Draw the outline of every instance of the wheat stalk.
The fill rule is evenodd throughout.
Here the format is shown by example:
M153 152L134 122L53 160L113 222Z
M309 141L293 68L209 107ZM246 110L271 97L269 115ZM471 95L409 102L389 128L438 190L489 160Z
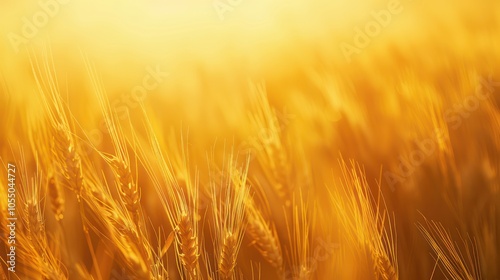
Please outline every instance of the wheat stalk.
M120 205L114 205L113 210L109 212L109 218L108 223L110 224L111 234L117 238L116 234L122 234L126 237L125 241L120 241L126 247L118 246L122 255L128 255L127 250L138 251L131 254L137 256L134 258L128 256L127 261L132 270L137 271L139 279L146 278L163 270L158 267L153 270L154 265L153 254L149 242L145 221L141 219L142 211L140 202L141 198L141 190L135 181L131 169L127 143L121 126L108 101L103 84L94 67L88 58L85 59L87 71L90 77L93 88L98 100L111 139L111 143L115 153L111 155L98 150L99 155L110 165L116 177L117 181L118 192L122 202L132 218L132 226L128 221L128 215L125 215L116 208ZM97 195L102 198L101 202L113 205L102 193ZM159 259L157 265L164 266Z
M438 257L438 261L442 264L443 270L445 273L454 279L462 279L466 280L481 279L481 271L477 259L477 249L474 247L477 245L470 240L470 244L463 239L462 242L466 252L461 251L457 243L453 241L450 235L443 226L439 223L425 219L425 225L419 223L418 227L424 237Z
M26 263L34 262L34 264L29 264L28 267L32 267L44 277L50 279L67 279L67 275L62 270L62 263L58 249L59 243L55 242L56 246L51 247L48 241L45 226L43 207L41 204L40 192L42 179L38 169L34 177L29 178L24 152L21 149L21 160L19 169L22 170L20 178L20 185L24 187L20 190L20 200L24 206L22 210L19 214L26 232L20 231L16 232L16 235L18 244L24 244L19 251L21 256L25 257Z
M79 199L82 190L83 182L82 161L77 149L76 144L67 113L67 110L63 103L59 90L57 76L50 61L50 51L45 51L41 64L36 58L31 61L33 73L35 78L38 91L40 94L45 111L47 114L47 118L53 133L51 150L59 167L59 173L65 180L65 185L74 191Z
M122 199L127 209L134 218L134 220L139 228L139 219L141 192L134 179L130 166L130 159L126 140L121 126L110 106L109 102L107 98L104 86L93 65L87 57L85 60L88 74L89 74L92 86L97 98L109 133L114 151L114 155L109 155L103 152L98 151L102 158L111 165L119 183L118 189Z
M213 209L215 231L216 233L215 245L217 252L217 264L219 276L225 279L234 278L237 257L241 244L246 224L246 205L249 198L249 189L247 186L247 180L249 157L241 169L237 167L236 161L232 152L231 152L228 159L224 163L222 170L223 175L220 182L212 182L212 197L215 203ZM217 194L218 190L221 193Z
M294 194L293 201L292 214L290 218L285 211L286 220L285 218L289 242L288 250L288 262L291 266L292 276L300 280L307 280L311 278L312 274L310 261L311 257L311 242L310 238L311 232L312 218L309 212L309 207L301 191L296 197Z
M139 279L149 279L150 275L150 271L148 267L150 259L149 255L150 249L149 245L142 232L138 231L135 223L127 213L128 210L123 207L112 198L109 192L109 188L106 182L102 182L94 173L89 173L87 176L86 192L83 193L84 200L87 204L90 213L95 220L94 225L94 231L102 238L111 240L109 246L117 250L119 254L120 259L123 260L130 272Z
M116 176L118 183L118 189L122 199L127 209L133 217L136 224L139 227L140 200L141 196L140 189L134 180L130 167L130 161L126 141L121 127L112 110L106 95L105 88L92 63L86 57L85 61L88 74L89 74L92 86L97 98L109 133L114 151L114 155L109 155L103 152L98 151L103 159L110 164Z
M332 201L340 215L341 221L346 228L350 241L359 246L368 248L373 264L374 271L376 279L399 279L397 265L395 258L396 254L395 249L392 226L391 222L386 222L387 218L385 207L380 201L383 201L379 194L375 204L373 200L366 177L360 166L352 160L349 167L342 158L339 161L342 175L341 184L341 188L332 195Z
M267 179L281 199L288 199L291 170L289 162L290 157L287 148L284 144L284 135L277 116L270 104L267 95L264 85L252 85L251 88L253 100L253 109L249 115L251 123L256 129L258 137L252 139L251 144L254 148L258 160ZM260 133L264 131L267 133L264 137Z
M198 187L199 189L197 175L193 183L191 177L191 173L188 166L188 150L182 145L180 150L172 150L168 152L169 158L165 157L164 153L159 142L154 133L152 125L144 111L143 111L147 124L148 133L150 137L149 142L151 146L151 152L149 153L140 145L135 146L136 151L150 178L156 191L160 198L160 201L172 227L176 233L175 237L176 243L175 249L177 254L176 255L182 266L177 267L182 275L186 272L188 279L196 279L200 277L199 266L199 259L200 251L198 225ZM156 167L151 164L150 158L153 158L157 165ZM172 161L177 163L172 167Z

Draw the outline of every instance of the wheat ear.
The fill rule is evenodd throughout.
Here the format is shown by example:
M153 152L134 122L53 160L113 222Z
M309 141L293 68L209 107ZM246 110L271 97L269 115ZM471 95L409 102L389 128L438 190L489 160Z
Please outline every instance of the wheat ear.
M234 269L236 265L236 260L238 248L238 239L236 235L231 232L228 232L222 243L222 247L220 255L220 259L218 265L220 275L224 279L229 279L233 274Z
M43 223L42 219L40 215L40 208L37 202L30 199L25 203L25 221L27 225L27 229L29 233L30 238L34 240L41 240L44 238L43 227Z
M92 215L96 219L95 232L103 238L111 238L110 246L114 247L118 252L119 258L125 263L127 267L134 275L138 279L149 279L148 264L148 253L150 248L147 240L141 240L141 233L138 232L135 224L125 208L121 206L120 202L113 199L109 191L109 186L92 172L86 175L86 190L83 194Z
M67 186L74 191L77 195L79 197L81 193L83 182L83 177L81 159L79 155L76 151L76 148L74 142L68 129L60 125L55 127L56 133L55 132L53 151L58 161L61 165L63 177L66 179Z
M381 253L377 253L375 249L370 249L372 261L373 261L373 265L376 279L379 280L397 280L398 276L396 270L392 264L392 262L385 254Z
M156 136L147 116L143 110L147 123L147 128L149 132L152 154L148 155L144 149L139 144L135 147L140 159L153 183L156 191L160 198L160 201L172 227L176 233L175 238L176 244L175 248L177 257L184 268L178 267L181 274L186 273L189 279L196 279L200 277L199 260L200 253L198 224L197 220L198 212L198 191L199 187L197 175L193 183L191 179L190 171L188 167L188 151L182 145L181 154L174 150L165 153L171 157L165 157L163 150ZM158 163L157 170L150 162ZM176 172L184 176L175 176ZM172 167L172 161L177 163ZM151 155L154 161L149 160Z
M54 214L57 221L58 221L62 220L64 216L65 204L64 195L63 191L57 183L54 177L49 178L48 187L48 192L51 199L51 208Z
M339 161L342 177L341 186L338 190L343 191L337 193L332 197L343 223L348 231L352 242L364 247L368 250L373 263L374 275L376 279L381 279L394 280L398 279L398 270L396 256L394 233L392 222L387 217L387 212L380 189L376 198L372 193L363 170L358 164L351 160L348 166L342 158Z
M68 117L67 109L60 95L56 72L53 68L53 63L51 56L50 50L45 50L41 63L36 58L31 61L31 65L43 106L47 114L48 122L53 129L52 146L51 148L56 160L60 165L60 173L66 181L65 184L77 194L79 200L82 189L83 181L81 158L77 151L76 141L71 130L72 126Z
M268 225L265 220L261 212L256 209L252 202L251 205L247 205L247 214L248 218L247 231L254 241L253 242L256 246L258 250L266 261L276 268L282 271L283 259L282 252L281 248L275 228Z
M176 231L179 237L179 245L182 252L179 256L187 272L190 279L196 278L199 276L197 272L198 260L199 255L198 248L198 241L190 218L188 214L182 213L180 216L180 220L176 228Z
M242 169L238 168L232 152L228 160L222 170L223 177L220 182L212 182L212 194L215 204L213 209L214 213L216 236L215 245L217 252L218 259L217 263L219 276L224 279L234 278L235 273L236 262L246 224L246 205L249 198L249 189L246 182L248 173L249 157ZM219 196L216 194L220 190Z
M133 177L130 166L130 160L125 136L121 126L109 103L109 101L106 96L105 88L93 64L86 57L86 65L88 73L91 79L92 85L102 111L107 128L108 129L114 151L114 155L110 157L104 153L99 152L103 159L109 163L114 171L119 183L119 192L124 203L127 209L132 215L136 224L139 228L139 218L141 193Z
M140 199L141 195L140 190L134 181L131 173L130 168L126 162L115 157L111 160L111 164L115 171L119 180L120 186L119 190L121 196L128 211L133 214L135 220L138 213L140 206Z

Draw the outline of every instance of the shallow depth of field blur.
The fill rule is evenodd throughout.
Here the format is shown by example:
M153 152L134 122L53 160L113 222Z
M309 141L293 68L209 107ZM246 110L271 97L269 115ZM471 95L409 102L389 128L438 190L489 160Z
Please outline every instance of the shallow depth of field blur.
M0 174L0 279L417 279L500 279L500 110L500 1L362 0L276 0L192 0L101 0L4 0L0 2ZM12 217L16 217L15 244L12 230L7 227ZM9 209L9 198L15 198L15 209Z

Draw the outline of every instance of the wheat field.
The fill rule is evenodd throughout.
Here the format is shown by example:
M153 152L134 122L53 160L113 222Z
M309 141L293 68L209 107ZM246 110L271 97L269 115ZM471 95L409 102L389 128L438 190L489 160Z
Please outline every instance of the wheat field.
M182 279L351 279L402 280L409 279L500 279L500 96L500 5L499 1L359 0L266 1L230 0L211 1L140 0L23 0L0 2L0 10L0 171L0 279L93 279L97 280Z

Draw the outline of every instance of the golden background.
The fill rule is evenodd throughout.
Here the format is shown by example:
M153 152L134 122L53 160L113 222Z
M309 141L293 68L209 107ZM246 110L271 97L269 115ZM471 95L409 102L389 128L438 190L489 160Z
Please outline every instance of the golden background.
M146 0L106 1L60 0L22 1L0 1L0 158L5 170L0 180L2 278L7 279L436 279L500 279L500 206L499 185L500 113L498 108L500 80L500 2L496 1L429 1L425 0L353 1L269 1L231 0L209 1ZM8 272L8 163L16 165L16 273Z

